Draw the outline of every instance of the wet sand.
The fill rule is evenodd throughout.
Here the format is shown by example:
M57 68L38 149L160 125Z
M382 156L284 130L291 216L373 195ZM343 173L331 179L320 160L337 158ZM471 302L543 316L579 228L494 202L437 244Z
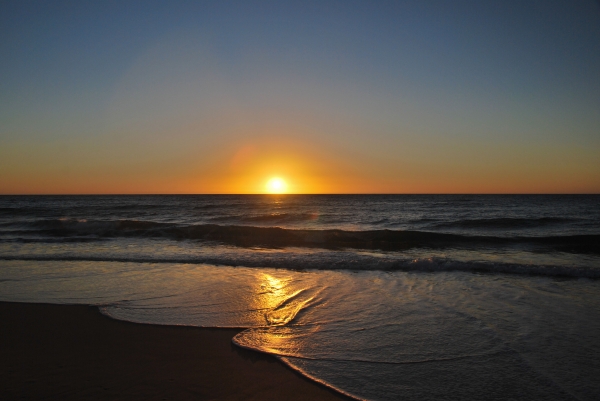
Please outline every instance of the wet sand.
M272 356L241 349L231 344L231 338L240 330L148 325L117 321L104 316L95 307L79 305L61 305L10 303L0 302L0 387L3 399L25 399L68 400L80 399L165 400L343 400L349 399L296 373Z

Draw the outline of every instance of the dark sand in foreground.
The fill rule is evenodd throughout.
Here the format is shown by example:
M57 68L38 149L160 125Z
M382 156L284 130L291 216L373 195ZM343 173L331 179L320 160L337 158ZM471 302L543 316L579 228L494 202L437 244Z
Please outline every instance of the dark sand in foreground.
M349 399L305 378L288 368L274 357L237 348L230 341L239 330L147 325L111 320L92 306L9 303L0 303L0 399L40 399L51 400L90 399L219 400L345 400Z

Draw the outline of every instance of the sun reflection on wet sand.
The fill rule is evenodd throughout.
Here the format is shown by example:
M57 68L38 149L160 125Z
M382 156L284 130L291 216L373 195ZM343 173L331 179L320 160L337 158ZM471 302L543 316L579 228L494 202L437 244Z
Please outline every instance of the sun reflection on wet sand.
M260 273L259 279L260 287L257 293L256 301L258 304L258 309L265 310L264 315L266 326L282 326L291 323L301 311L311 305L320 291L315 289L298 287L293 285L292 277L278 278L266 273Z
M234 343L246 348L272 353L291 356L300 354L307 335L319 329L319 325L314 322L310 316L313 307L325 304L321 294L326 287L310 281L298 280L298 275L278 275L261 272L256 274L256 295L253 300L255 310L262 312L264 320L260 327L251 328L240 333L233 339Z

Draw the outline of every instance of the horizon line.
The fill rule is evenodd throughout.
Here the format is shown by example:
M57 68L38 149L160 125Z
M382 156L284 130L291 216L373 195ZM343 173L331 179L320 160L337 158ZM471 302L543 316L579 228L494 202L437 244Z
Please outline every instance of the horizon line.
M353 196L358 195L379 195L383 196L398 195L455 195L459 196L472 195L492 195L496 196L503 195L600 195L600 192L592 193L587 192L583 193L577 192L550 192L528 193L521 193L517 192L511 193L506 192L498 193L413 193L368 193L283 193L279 194L269 193L26 193L0 194L0 196L302 196L325 195L334 195L338 196L347 195Z

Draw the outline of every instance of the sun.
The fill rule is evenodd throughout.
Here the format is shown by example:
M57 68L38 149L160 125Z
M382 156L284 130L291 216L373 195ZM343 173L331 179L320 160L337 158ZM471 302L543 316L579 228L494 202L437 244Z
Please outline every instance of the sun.
M277 194L281 194L286 192L287 186L286 182L282 179L278 177L274 177L270 179L269 180L266 185L267 191L268 193Z

